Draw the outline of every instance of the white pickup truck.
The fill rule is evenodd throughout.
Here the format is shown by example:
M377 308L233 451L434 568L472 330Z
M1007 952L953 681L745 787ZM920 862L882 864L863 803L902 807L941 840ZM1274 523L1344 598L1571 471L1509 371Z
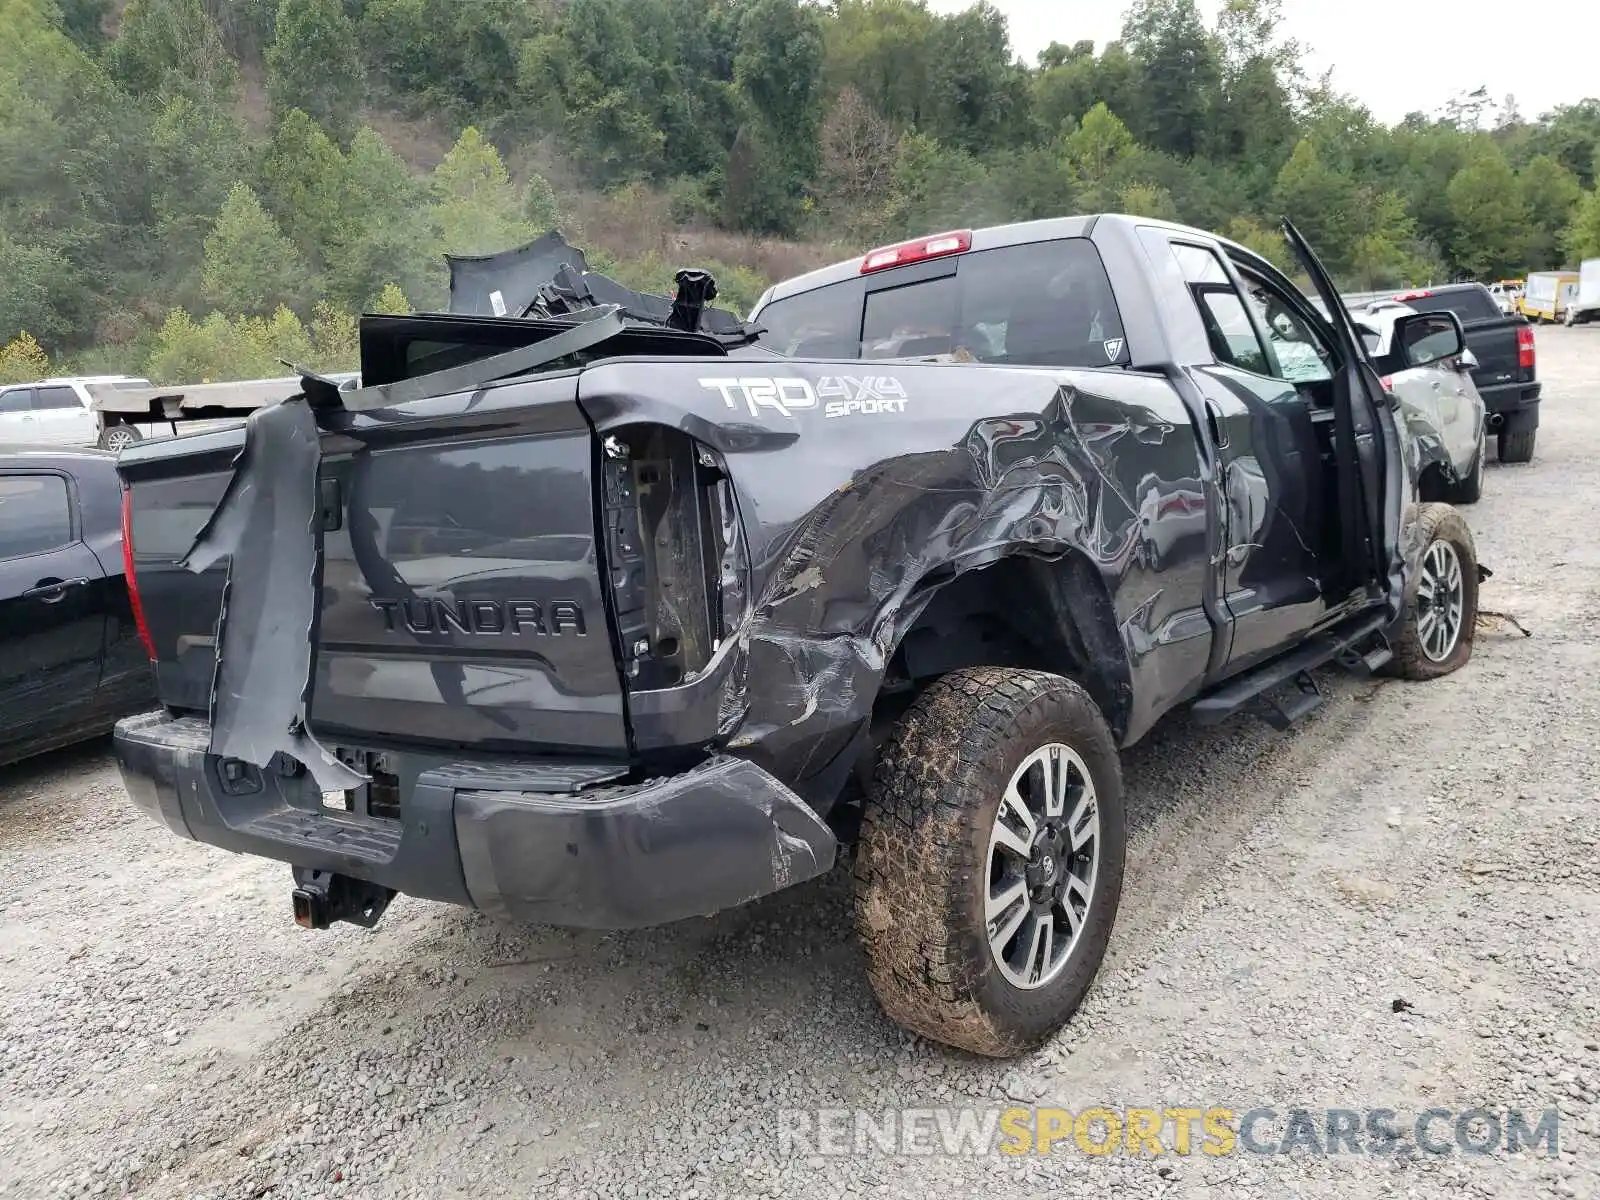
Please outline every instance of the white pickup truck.
M54 377L0 388L0 444L97 446L117 452L143 440L203 431L241 422L253 411L300 391L298 376L196 385L156 386L146 378L123 375ZM355 379L354 374L329 376L339 382Z

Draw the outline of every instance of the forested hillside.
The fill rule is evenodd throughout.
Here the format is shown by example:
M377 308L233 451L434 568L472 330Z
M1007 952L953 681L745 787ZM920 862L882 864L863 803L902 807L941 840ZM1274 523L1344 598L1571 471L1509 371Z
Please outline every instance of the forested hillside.
M1281 36L1276 0L1232 0L1215 29L1205 26L1193 0L1134 0L1118 43L1077 42L1064 4L1059 41L1030 66L1014 59L1003 17L986 3L945 18L910 0L22 0L0 0L0 345L0 374L22 378L47 370L129 370L171 381L278 373L282 357L330 368L354 365L355 313L442 305L446 282L441 253L501 250L553 225L596 252L591 261L635 285L666 290L674 265L710 265L730 307L748 305L768 280L886 240L947 226L1107 209L1166 216L1225 232L1281 260L1275 216L1291 214L1350 287L1372 288L1456 276L1493 278L1600 254L1600 100L1536 116L1470 95L1439 119L1415 115L1392 129L1299 69L1303 49Z

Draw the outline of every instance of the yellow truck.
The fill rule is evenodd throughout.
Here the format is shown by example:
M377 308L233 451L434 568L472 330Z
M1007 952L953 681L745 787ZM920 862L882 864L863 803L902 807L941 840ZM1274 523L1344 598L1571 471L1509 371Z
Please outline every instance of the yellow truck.
M1518 311L1529 320L1536 323L1556 323L1563 320L1566 310L1576 297L1579 280L1578 271L1547 271L1529 273L1522 296L1518 302Z

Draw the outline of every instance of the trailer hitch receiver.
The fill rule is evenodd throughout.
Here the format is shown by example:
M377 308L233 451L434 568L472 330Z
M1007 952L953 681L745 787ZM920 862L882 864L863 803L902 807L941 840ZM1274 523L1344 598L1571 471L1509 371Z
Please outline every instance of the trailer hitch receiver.
M298 868L294 869L295 887L291 895L295 922L305 929L326 929L341 920L370 929L377 924L396 893L393 889L325 871Z

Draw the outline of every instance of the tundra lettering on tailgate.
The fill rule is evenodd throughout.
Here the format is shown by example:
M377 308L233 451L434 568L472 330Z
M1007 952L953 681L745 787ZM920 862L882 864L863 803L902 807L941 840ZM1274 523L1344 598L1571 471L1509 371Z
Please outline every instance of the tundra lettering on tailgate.
M556 636L571 634L582 637L587 635L587 624L582 607L577 601L563 600L543 602L528 600L463 600L452 603L439 599L402 600L372 597L369 604L383 614L386 628L391 632L402 628L414 634L440 634L454 632L477 635L511 635Z

